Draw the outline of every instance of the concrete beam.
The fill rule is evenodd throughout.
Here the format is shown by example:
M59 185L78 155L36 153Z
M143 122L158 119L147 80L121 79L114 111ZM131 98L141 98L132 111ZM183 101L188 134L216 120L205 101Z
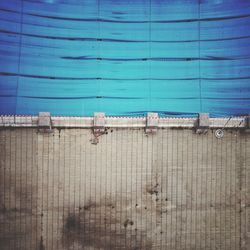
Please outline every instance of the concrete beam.
M51 116L51 121L54 128L93 128L94 121L94 117L71 117ZM105 116L104 123L105 121L104 127L122 128L146 128L147 124L147 119L144 117L119 117ZM38 127L38 116L0 116L0 127ZM226 118L209 118L209 128L246 128L248 121L248 116L241 116L243 117L238 117ZM197 127L197 118L177 118L171 117L163 118L159 117L158 120L158 128L193 128Z

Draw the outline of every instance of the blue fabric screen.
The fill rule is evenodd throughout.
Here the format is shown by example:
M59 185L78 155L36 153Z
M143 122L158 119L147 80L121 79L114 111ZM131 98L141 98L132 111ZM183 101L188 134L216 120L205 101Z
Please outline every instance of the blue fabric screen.
M144 115L149 111L157 112L164 116L174 115L185 116L193 116L200 112L208 112L213 116L221 116L244 115L250 113L250 0L245 0L0 0L0 114L23 115L36 114L40 111L50 111L52 115L85 116L93 115L94 111L102 111L108 115L131 116Z

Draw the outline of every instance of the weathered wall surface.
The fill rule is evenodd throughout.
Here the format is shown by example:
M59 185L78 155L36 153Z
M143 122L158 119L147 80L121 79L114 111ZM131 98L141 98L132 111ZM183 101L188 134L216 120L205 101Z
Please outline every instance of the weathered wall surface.
M250 191L250 145L249 134L227 130L223 139L216 139L211 129L206 135L198 135L187 129L166 129L158 130L157 134L146 136L142 129L119 129L107 130L107 134L100 136L98 145L91 144L92 132L87 129L61 129L49 134L38 133L36 129L6 129L0 130L0 249L84 249L88 250L101 249L140 249L144 250L163 249L198 249L249 249L250 219L249 215L250 205L249 197Z

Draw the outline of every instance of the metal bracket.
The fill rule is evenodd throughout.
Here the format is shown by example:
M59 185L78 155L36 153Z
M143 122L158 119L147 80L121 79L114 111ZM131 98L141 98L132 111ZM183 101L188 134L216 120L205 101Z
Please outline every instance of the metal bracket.
M250 114L247 116L246 116L245 120L246 118L245 123L245 127L244 131L247 133L250 133Z
M106 125L105 118L105 113L101 112L96 112L94 113L93 124L93 133L94 137L90 140L92 144L98 144L99 140L99 138L97 138L105 133L105 123Z
M52 125L51 116L50 112L39 112L38 121L38 127L40 132L51 132L52 130Z
M249 129L250 129L250 113L246 118L246 128Z
M94 122L93 127L94 133L101 133L105 132L105 113L99 112L95 112L94 115Z
M147 112L146 125L145 130L146 134L150 134L158 132L157 131L158 126L159 122L159 118L158 113L149 112L148 114Z
M196 129L196 133L199 134L203 134L207 133L210 123L209 120L209 113L199 113L198 122Z

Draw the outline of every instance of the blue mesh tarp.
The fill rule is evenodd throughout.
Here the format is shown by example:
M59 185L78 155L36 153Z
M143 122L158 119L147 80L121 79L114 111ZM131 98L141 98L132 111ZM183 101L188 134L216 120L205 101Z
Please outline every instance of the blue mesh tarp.
M213 116L244 115L250 113L250 1L245 0L48 0L0 0L0 114L36 114L40 111L49 111L54 115L91 115L96 111L101 111L109 115L143 115L150 110L165 115L193 116L200 112L208 112Z

